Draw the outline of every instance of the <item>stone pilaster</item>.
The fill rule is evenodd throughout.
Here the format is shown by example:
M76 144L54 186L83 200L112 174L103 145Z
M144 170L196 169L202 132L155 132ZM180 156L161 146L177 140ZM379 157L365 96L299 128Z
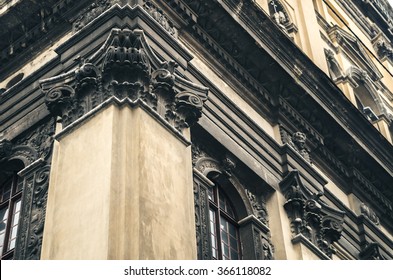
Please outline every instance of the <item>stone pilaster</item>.
M46 98L46 103L51 113L57 116L63 127L56 137L57 152L53 158L48 200L47 222L44 234L42 259L193 259L197 258L196 245L193 194L192 169L189 127L197 122L200 117L208 89L194 84L178 76L175 71L177 64L173 61L161 61L150 47L142 30L113 29L103 46L88 59L81 59L78 67L70 72L42 81L41 86Z

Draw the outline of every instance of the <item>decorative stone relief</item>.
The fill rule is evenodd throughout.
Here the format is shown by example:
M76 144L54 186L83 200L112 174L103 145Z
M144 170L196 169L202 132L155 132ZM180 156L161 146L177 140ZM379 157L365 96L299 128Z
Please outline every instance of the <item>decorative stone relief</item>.
M5 139L4 139L0 141L0 161L4 158L5 158L9 157L12 153L12 143L9 141Z
M378 225L380 224L379 219L377 215L373 210L363 203L360 206L360 210L362 214L375 224Z
M323 192L313 193L302 184L298 171L293 170L281 181L280 186L286 199L284 206L290 220L293 237L299 235L303 235L324 253L330 258L335 251L333 243L341 238L341 232L343 228L343 219L345 212L334 209L321 200Z
M305 133L300 132L296 132L291 135L283 128L281 127L280 129L281 137L283 144L287 144L290 146L302 156L307 162L311 163L310 151L309 150L306 146L307 137Z
M192 147L192 152L193 164L195 168L203 174L206 175L210 172L214 172L220 174L224 174L228 177L231 177L236 167L236 162L235 157L229 154L229 153L225 155L221 161L219 161L214 158L209 156L199 145L193 144Z
M253 233L254 239L255 255L257 260L272 260L273 258L273 254L274 250L273 246L268 238L259 231L255 229Z
M180 132L196 123L200 117L204 102L207 100L208 88L196 85L179 76L175 72L177 65L174 61L161 61L155 54L148 44L142 30L113 29L105 43L93 56L87 59L80 59L80 65L75 69L65 74L41 81L41 88L44 93L47 106L50 112L55 116L59 116L64 127L69 125L101 104L110 100L126 101L147 108L159 120L165 119L166 123Z
M274 248L269 238L268 240L265 236L261 236L262 242L263 259L266 260L272 260L273 258Z
M20 224L19 234L15 254L15 259L21 259L36 260L40 259L45 218L49 180L49 176L50 166L44 166L28 174L26 179L23 193L22 215L22 220Z
M222 162L222 165L223 169L227 176L231 176L233 171L236 167L235 159L230 155L226 155Z
M109 9L110 5L111 5L110 0L96 0L90 5L86 8L84 10L80 15L73 23L73 28L74 32L78 31L96 18L106 10Z
M208 202L207 187L203 183L198 180L196 182L194 179L194 195L195 217L196 230L197 246L197 253L198 259L211 259L208 224L209 224L208 218Z
M266 204L266 203L261 195L257 199L257 196L247 189L246 188L246 193L249 200L252 206L254 212L258 220L262 222L263 224L268 225L268 218Z
M150 1L144 0L143 7L154 19L157 22L170 34L175 38L177 38L178 34L178 32L174 25L168 18L161 9L160 9Z
M40 125L35 129L29 132L24 136L20 138L16 141L16 145L23 145L28 146L32 148L36 151L39 158L46 159L50 156L53 143L53 136L55 132L55 125L54 121L50 121Z
M39 125L33 129L22 134L17 139L13 140L14 143L4 140L0 142L0 162L7 164L7 161L14 160L19 160L23 162L25 168L17 174L20 176L19 182L22 184L22 204L15 250L14 259L40 259L43 231L44 227L48 186L49 186L49 175L50 167L47 163L51 161L55 123L53 119L49 121Z

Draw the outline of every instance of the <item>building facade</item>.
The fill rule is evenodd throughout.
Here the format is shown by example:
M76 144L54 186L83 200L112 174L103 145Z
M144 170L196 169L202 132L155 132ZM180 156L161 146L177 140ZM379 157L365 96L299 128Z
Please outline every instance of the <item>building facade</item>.
M353 1L335 0L68 0L34 1L2 0L0 4L0 21L3 28L0 32L0 117L1 259L297 259L301 260L393 259L393 9L386 0Z

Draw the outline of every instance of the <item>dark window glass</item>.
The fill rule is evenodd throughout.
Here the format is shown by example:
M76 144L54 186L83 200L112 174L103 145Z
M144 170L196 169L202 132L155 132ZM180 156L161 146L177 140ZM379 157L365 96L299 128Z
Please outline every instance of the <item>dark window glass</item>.
M18 184L17 176L15 172L13 175L9 176L9 179L2 184L0 192L1 197L0 208L0 243L1 259L12 259L16 243L17 233L20 215L21 207L21 183Z
M212 257L213 259L236 260L241 258L240 251L240 244L237 221L235 213L226 195L216 186L209 190L209 203L210 201L209 217L211 241Z

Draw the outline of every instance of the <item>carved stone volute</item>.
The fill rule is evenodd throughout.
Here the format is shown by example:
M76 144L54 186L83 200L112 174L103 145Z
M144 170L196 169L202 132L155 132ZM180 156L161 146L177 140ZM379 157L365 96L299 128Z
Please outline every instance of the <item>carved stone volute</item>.
M55 116L65 117L65 113L66 109L70 106L72 101L72 97L74 96L74 91L72 87L65 85L61 86L59 86L51 88L50 90L46 92L45 97L45 102L47 106L49 111Z
M194 84L175 73L177 63L173 61L161 61L147 43L143 30L113 29L103 45L97 52L87 59L78 58L79 66L69 72L40 82L49 111L55 116L59 116L64 127L72 123L102 103L109 101L126 102L139 105L147 109L160 120L164 119L168 124L180 132L196 123L202 114L203 103L207 100L208 88Z
M281 181L280 186L286 199L284 206L290 220L293 237L300 235L304 236L329 257L336 252L332 243L340 239L343 226L343 220L344 212L334 209L321 200L323 192L313 193L304 186L297 170L293 170Z
M181 129L182 128L189 127L196 123L202 114L202 110L204 102L204 100L198 95L188 91L184 91L177 94L175 99L176 107L177 112L179 117L177 122L177 126Z

